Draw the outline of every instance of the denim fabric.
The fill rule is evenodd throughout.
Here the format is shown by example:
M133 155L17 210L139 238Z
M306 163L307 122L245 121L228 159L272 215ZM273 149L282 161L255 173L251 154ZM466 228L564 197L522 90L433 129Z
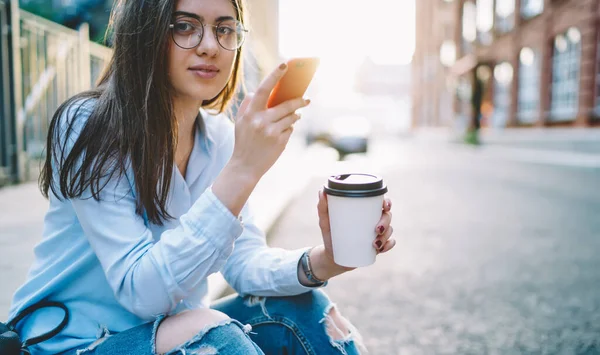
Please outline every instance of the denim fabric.
M326 295L320 289L300 295L289 297L258 297L252 296L242 297L235 295L219 300L211 307L228 315L232 320L209 326L184 344L170 351L167 355L179 355L196 354L243 355L264 354L268 355L283 354L355 355L359 353L357 346L359 336L356 330L352 330L350 335L342 340L332 340L326 332L325 324L327 316L333 305ZM162 318L156 320L120 333L106 336L98 341L83 348L70 350L62 355L155 355L155 335Z
M231 320L207 327L187 342L167 353L166 355L178 355L197 354L210 355L217 354L246 355L263 354L259 347L251 341L247 334L247 330L239 321ZM81 349L75 349L65 353L67 355L122 355L155 354L155 335L160 319L153 323L148 323L114 335L109 335L85 348Z
M315 290L311 292L291 297L259 297L249 296L244 298L234 295L218 301L211 307L224 313L241 322L253 326L249 336L262 350L267 355L283 354L336 355L352 355L359 354L358 345L360 337L356 329L351 329L351 334L342 340L332 340L325 329L328 314L334 305L323 291Z

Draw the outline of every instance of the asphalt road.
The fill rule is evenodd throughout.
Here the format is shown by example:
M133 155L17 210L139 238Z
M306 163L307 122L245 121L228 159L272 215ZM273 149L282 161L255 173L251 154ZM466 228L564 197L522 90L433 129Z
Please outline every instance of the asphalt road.
M342 311L360 330L372 354L600 354L600 170L520 162L488 156L485 151L438 143L415 144L396 141L375 142L368 157L356 157L336 166L316 169L313 180L302 196L289 206L270 235L273 246L292 248L317 244L320 240L316 211L317 191L328 175L342 171L372 171L381 174L388 184L393 202L394 225L398 246L388 255L381 256L375 265L348 273L332 280L326 290Z

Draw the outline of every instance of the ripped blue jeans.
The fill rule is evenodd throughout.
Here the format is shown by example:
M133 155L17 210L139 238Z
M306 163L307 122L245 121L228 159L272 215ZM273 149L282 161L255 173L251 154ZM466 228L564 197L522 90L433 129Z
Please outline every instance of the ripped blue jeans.
M210 307L228 315L231 319L205 328L190 340L167 353L167 355L216 354L222 355L285 354L351 355L360 354L359 349L362 345L359 333L349 324L350 333L342 339L341 335L333 339L326 329L326 323L336 325L328 315L334 306L323 291L315 290L308 293L290 297L272 297L266 298L249 296L244 298L235 295L219 300ZM142 325L123 332L106 336L87 348L71 350L64 355L142 355L155 355L155 336L162 317L153 322Z

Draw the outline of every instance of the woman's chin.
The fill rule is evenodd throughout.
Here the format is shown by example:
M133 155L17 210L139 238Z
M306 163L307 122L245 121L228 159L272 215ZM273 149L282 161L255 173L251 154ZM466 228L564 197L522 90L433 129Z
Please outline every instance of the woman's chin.
M200 103L210 100L215 97L221 92L219 91L209 91L205 90L199 91L193 91L191 90L186 92L183 96L187 97L188 99L193 101L197 101Z

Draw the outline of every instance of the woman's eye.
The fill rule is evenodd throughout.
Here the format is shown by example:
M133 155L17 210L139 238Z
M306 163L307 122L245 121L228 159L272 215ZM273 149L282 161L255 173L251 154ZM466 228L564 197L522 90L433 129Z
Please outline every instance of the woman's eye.
M175 30L179 33L189 33L194 31L196 29L195 28L192 24L185 22L180 22L175 24Z
M219 36L220 35L229 35L235 32L234 29L231 28L226 26L219 26L217 30Z

